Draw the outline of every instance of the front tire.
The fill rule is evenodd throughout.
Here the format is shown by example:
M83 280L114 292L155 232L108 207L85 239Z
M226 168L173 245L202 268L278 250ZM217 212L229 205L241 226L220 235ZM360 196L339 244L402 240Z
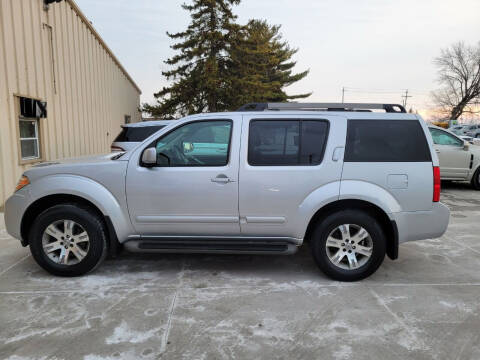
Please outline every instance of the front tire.
M326 275L335 280L344 281L355 281L363 279L374 273L383 262L386 251L386 242L384 233L378 221L368 214L359 210L345 210L331 214L318 224L311 239L311 244L313 256L318 266Z
M44 269L53 275L71 277L85 274L95 269L103 261L107 254L107 246L105 226L98 215L90 209L76 204L60 204L47 209L36 218L29 233L30 250L37 263Z

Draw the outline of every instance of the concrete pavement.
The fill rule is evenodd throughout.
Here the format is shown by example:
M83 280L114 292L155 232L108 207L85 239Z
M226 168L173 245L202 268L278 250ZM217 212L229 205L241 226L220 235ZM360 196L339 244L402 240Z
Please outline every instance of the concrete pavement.
M283 359L480 359L480 194L461 184L451 184L444 189L442 199L452 210L451 224L445 236L440 239L408 243L401 246L399 259L393 262L387 258L375 275L359 283L340 283L329 280L317 269L306 246L293 256L138 255L123 253L119 259L106 261L97 271L88 276L70 279L54 277L46 273L35 264L28 251L6 233L0 217L0 359Z

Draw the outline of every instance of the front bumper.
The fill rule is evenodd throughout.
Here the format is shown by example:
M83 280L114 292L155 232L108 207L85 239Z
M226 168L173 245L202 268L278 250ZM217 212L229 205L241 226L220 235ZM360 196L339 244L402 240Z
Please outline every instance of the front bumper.
M5 204L5 224L7 232L12 236L17 239L21 240L23 246L27 245L26 239L22 239L21 232L21 222L25 211L28 205L27 194L21 190L8 198Z
M391 214L397 226L399 243L417 240L431 239L441 237L446 232L449 222L450 212L447 206L439 202L440 203L434 203L431 211L400 212Z

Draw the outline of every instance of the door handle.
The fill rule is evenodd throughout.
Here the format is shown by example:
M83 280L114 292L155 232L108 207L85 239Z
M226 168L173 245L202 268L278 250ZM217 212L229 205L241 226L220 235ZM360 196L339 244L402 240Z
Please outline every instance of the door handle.
M225 175L219 175L216 177L211 179L211 182L225 184L233 182L235 182L236 181L232 180Z
M440 153L440 150L436 149L435 151L437 154Z

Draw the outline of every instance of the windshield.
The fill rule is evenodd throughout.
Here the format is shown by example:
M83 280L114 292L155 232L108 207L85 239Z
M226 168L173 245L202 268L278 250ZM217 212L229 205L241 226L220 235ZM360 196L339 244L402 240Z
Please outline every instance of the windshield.
M115 138L114 142L140 142L144 140L167 125L159 125L157 126L153 126L131 127L123 127L119 135Z

